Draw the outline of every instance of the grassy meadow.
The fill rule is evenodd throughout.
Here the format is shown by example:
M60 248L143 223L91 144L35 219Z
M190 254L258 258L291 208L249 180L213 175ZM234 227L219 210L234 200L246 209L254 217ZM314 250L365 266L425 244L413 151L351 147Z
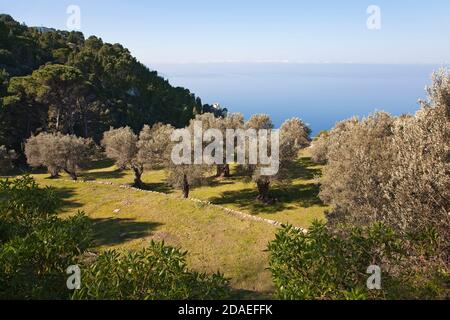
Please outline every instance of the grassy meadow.
M164 241L170 245L179 247L189 252L188 261L191 267L199 271L221 272L231 279L231 283L238 297L260 298L269 296L274 291L270 274L266 269L268 265L267 245L274 237L277 227L264 222L243 219L229 214L217 207L182 199L179 191L168 186L165 181L166 175L164 171L146 171L142 177L148 190L156 191L163 194L153 193L122 187L133 183L133 175L131 171L120 171L110 161L100 161L93 164L82 173L78 182L70 181L69 176L63 175L58 179L50 179L46 172L31 174L39 184L54 188L63 198L62 214L66 216L83 210L94 223L96 250L116 249L121 250L138 249L146 246L151 240ZM314 219L323 219L326 208L318 198L319 187L316 182L321 172L321 167L313 164L310 160L307 153L303 152L292 171L292 184L271 187L271 194L280 201L275 205L264 205L255 200L257 194L254 183L238 175L233 168L231 178L219 179L212 179L205 185L191 190L191 197L256 216L294 225L298 227L307 228Z

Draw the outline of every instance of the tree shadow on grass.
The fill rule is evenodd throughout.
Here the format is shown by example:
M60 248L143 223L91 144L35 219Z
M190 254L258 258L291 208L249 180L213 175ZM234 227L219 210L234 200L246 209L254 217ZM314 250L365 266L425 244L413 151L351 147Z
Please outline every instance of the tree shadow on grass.
M169 194L174 192L174 188L169 185L168 184L163 182L159 183L148 183L144 182L143 184L143 188L141 189L148 191L153 191L162 193Z
M121 170L114 167L114 161L107 159L102 160L94 161L90 163L85 169L80 178L86 181L90 181L106 179L118 179L123 177L127 174ZM102 171L96 171L92 172L94 170L104 170Z
M292 179L298 179L309 180L313 179L322 175L322 171L317 166L309 157L302 157L293 163L289 168L289 177Z
M101 160L93 161L89 163L86 167L87 170L97 170L106 169L111 167L114 166L115 162L112 160L107 159L103 159Z
M320 186L314 183L307 183L309 184L291 185L286 187L282 186L273 189L272 196L282 201L289 203L295 203L299 205L304 208L308 208L314 206L321 206L325 207L324 203L320 200L319 196L320 190Z
M119 179L125 176L126 175L122 170L116 169L117 170L109 171L89 172L84 172L81 177L83 180L88 181L102 180L109 179Z
M213 176L206 178L202 186L212 187L216 187L225 185L229 185L234 183L232 177L224 178L218 178L214 176Z
M318 205L323 207L324 205L318 196L319 192L319 186L315 184L309 183L311 184L283 186L273 186L270 190L270 196L278 200L275 204L269 205L259 202L256 198L258 194L256 188L233 191L228 191L224 192L219 196L211 199L211 202L220 205L235 205L240 209L248 211L253 214L270 213L276 213L284 210L296 208L293 205L299 205L305 208Z
M82 204L78 202L73 200L74 197L76 193L76 189L74 188L64 187L60 188L52 187L52 189L57 195L61 201L61 204L59 209L63 211L69 211L82 207Z
M232 205L236 206L241 210L246 210L252 214L271 213L275 213L292 207L288 203L279 201L272 205L267 205L258 201L256 198L258 194L256 188L252 189L246 189L235 191L227 191L223 192L220 196L210 199L211 202L218 205Z
M162 225L161 223L149 222L139 222L133 219L109 218L103 219L91 219L93 224L95 244L99 246L111 246L125 243L132 240L150 236L155 229Z
M289 178L293 180L302 180L306 183L298 184L300 183L291 184L271 185L270 190L270 196L278 200L275 204L271 205L264 204L256 200L258 193L256 187L242 190L230 191L223 192L220 196L210 199L211 202L220 205L236 205L240 210L245 210L253 214L270 213L276 213L288 209L292 209L296 206L300 206L304 208L315 206L325 206L319 197L320 186L314 183L308 181L313 179L321 175L321 170L308 158L305 157L298 160L289 167Z

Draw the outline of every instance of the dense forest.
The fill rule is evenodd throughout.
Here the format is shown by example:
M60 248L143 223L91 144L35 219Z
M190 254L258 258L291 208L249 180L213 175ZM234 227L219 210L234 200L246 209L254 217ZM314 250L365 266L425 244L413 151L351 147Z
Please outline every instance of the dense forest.
M201 100L185 88L174 88L155 71L150 70L138 61L122 45L105 43L99 38L92 36L86 40L81 32L58 31L53 29L28 27L17 22L11 16L2 14L0 21L0 144L22 155L24 142L31 136L46 131L63 133L92 138L98 142L105 131L112 127L128 126L137 132L145 125L160 122L183 128L195 115L212 108L208 105L202 105Z

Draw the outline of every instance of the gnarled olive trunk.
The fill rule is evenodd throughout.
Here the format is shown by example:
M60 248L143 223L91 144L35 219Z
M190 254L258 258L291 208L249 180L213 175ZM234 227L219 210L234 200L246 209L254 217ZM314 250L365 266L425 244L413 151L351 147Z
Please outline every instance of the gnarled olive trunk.
M143 171L143 167L139 166L133 166L134 176L135 174L134 183L134 187L139 189L143 189L143 185L142 180L141 178L144 170Z
M60 177L59 173L49 172L50 174L50 179L58 179Z
M270 181L264 180L258 180L257 183L258 194L257 199L258 200L266 204L271 205L269 204L273 204L278 201L277 200L269 197Z
M225 178L230 177L230 168L229 164L225 164L223 165L217 165L217 170L216 177L218 177Z
M190 187L186 174L184 174L183 178L182 189L184 198L187 199L189 197Z
M69 174L72 179L72 180L76 181L77 180L77 176L76 172L65 169L64 171L68 174Z
M50 175L50 179L56 179L60 177L59 172L60 172L59 168L53 166L49 166L48 165L47 170Z

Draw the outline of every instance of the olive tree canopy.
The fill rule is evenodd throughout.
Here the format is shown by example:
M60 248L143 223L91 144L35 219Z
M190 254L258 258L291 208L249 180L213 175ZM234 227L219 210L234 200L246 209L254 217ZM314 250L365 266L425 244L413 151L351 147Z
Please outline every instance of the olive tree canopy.
M95 149L93 141L90 139L81 138L73 135L64 135L60 133L42 133L28 139L25 146L25 153L29 165L33 167L38 167L42 166L47 168L52 178L57 177L62 170L69 174L73 180L77 180L77 175L81 166L90 159Z
M116 162L116 166L123 170L124 169L132 169L135 175L134 186L141 189L143 185L141 178L144 171L144 165L138 158L138 137L130 127L125 127L116 129L111 128L109 131L105 132L101 143L105 150L106 156Z

